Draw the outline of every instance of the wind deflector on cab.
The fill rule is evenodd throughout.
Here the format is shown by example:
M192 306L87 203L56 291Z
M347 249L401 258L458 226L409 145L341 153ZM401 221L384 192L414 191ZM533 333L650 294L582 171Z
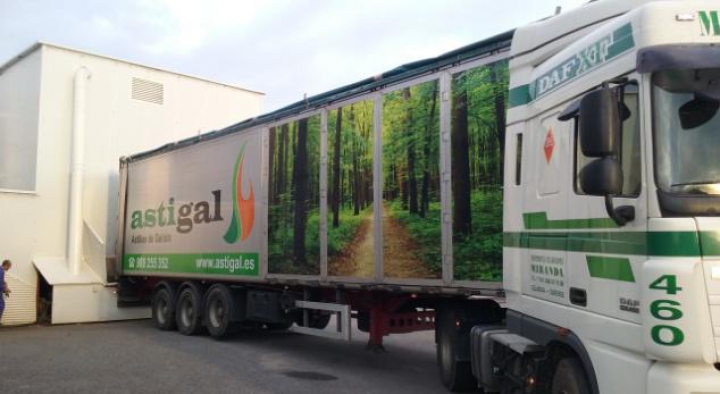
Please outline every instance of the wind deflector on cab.
M672 69L691 69L714 68L720 66L720 46L710 44L704 45L699 45L663 45L644 48L639 50L637 56L637 69L639 73L649 73L657 71Z

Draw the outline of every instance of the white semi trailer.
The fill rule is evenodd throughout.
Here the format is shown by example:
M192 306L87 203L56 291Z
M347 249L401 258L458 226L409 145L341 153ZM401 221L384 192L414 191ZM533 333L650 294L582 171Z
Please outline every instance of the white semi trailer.
M196 335L204 325L217 338L243 327L290 328L302 332L349 339L351 316L357 317L358 328L370 332L370 346L381 348L383 335L435 328L441 381L451 390L481 387L487 393L720 393L720 137L720 1L675 1L601 0L438 57L407 65L373 78L320 95L270 114L121 160L119 272L120 303L151 302L157 327ZM337 330L322 330L332 315L338 318Z

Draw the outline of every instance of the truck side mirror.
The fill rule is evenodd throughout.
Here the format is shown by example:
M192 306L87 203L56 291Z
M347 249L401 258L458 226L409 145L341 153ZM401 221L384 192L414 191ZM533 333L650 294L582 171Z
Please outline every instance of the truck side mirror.
M615 90L608 88L603 88L589 93L581 99L579 109L579 130L581 149L585 156L601 158L616 155L619 150L621 122L621 111Z
M621 141L622 122L631 115L628 107L617 98L618 90L605 87L587 94L581 99L578 112L579 116L578 130L582 152L587 157L598 158L589 163L580 172L580 186L586 194L596 196L604 196L607 213L620 227L635 219L635 211L633 206L613 207L613 196L622 195L623 179L622 167L617 158Z
M580 172L580 185L583 192L589 195L595 196L618 195L622 193L623 175L620 163L616 159L609 157L597 159L587 164Z
M580 172L580 185L582 189L586 194L594 196L603 196L605 199L605 206L610 218L614 220L617 225L623 226L628 222L634 220L635 216L635 210L633 206L626 206L614 207L612 198L613 196L622 194L623 180L623 174L621 164L613 157L604 157L593 161L587 164Z

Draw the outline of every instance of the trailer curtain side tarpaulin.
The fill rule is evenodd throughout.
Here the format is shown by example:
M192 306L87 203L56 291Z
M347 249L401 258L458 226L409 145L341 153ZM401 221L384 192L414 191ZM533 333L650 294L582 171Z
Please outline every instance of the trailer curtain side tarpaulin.
M332 91L249 121L121 160L124 189L121 198L121 268L124 275L192 277L236 281L278 281L334 283L448 289L460 288L498 289L502 278L502 190L504 137L508 84L508 55L511 32L436 58L413 63L364 81Z

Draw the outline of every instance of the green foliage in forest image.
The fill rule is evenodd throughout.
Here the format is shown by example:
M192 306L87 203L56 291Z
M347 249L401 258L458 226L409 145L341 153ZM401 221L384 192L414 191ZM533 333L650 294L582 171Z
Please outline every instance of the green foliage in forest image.
M320 137L320 116L315 116L272 128L269 134L269 169L270 177L268 187L268 260L270 273L316 275L320 273L319 265L320 259L319 224L318 213L320 204L319 187Z
M299 265L293 253L294 242L294 235L293 226L282 226L273 231L274 237L273 242L268 242L268 250L269 272L274 273L305 275L315 275L319 273L319 254L320 250L319 229L319 215L317 210L308 213L305 242L306 253L305 255L306 261Z
M502 244L503 240L502 229L502 192L499 187L494 190L480 191L473 192L471 198L473 232L468 235L460 235L455 237L453 254L454 270L454 275L457 280L502 281Z
M440 278L442 268L440 205L440 182L439 169L440 157L439 86L438 81L430 81L386 94L383 98L383 166L383 198L390 221L386 224L394 229L390 232L384 228L383 242L385 274L390 276L405 277Z
M372 250L358 250L365 240L374 236L369 221L373 205L373 167L374 105L373 101L360 101L328 112L328 164L327 168L328 180L328 215L327 219L328 271L331 275L357 276L372 271L373 266L372 259L364 259L364 267L359 266L358 256L372 254Z
M453 226L453 254L454 276L455 280L502 281L502 205L503 159L505 136L505 113L507 106L508 73L506 60L497 63L468 70L454 75L452 83L453 93L451 108L451 147Z

